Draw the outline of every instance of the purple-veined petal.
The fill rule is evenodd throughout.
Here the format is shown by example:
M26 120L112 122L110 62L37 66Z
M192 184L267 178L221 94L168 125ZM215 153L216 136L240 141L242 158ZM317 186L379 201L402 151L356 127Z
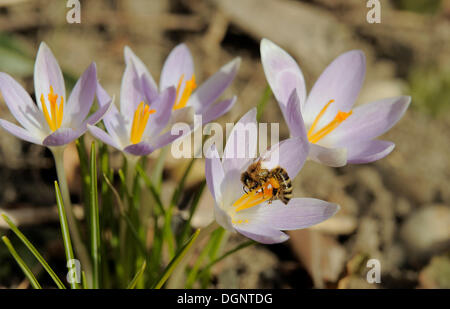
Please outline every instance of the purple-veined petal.
M352 114L333 131L323 139L323 143L330 143L336 145L344 145L361 141L365 141L374 139L386 132L394 126L404 114L410 104L411 98L408 96L400 96L402 97L388 98L360 106L354 109Z
M211 77L204 82L191 96L188 104L194 107L195 111L200 114L204 113L206 109L219 98L222 93L228 88L234 79L240 66L241 60L240 58L236 58L224 66L217 72Z
M303 75L297 63L288 53L268 39L262 39L260 46L261 59L266 78L283 112L286 107L288 100L294 89L296 89L302 107L305 104L306 96L306 88Z
M289 201L288 205L283 204L280 200L276 200L269 204L259 207L257 213L253 215L253 220L259 221L263 224L269 225L273 228L281 230L293 230L306 228L326 220L334 215L339 209L339 205L312 198L294 198Z
M67 103L67 100L63 76L59 64L49 48L43 41L40 45L36 58L34 70L34 80L36 100L39 107L42 111L41 101L40 100L42 94L44 96L48 111L51 108L47 97L50 91L50 86L52 86L54 93L58 95L58 103L62 96Z
M281 231L273 228L267 224L252 224L251 222L247 224L245 223L238 225L234 225L234 228L240 233L247 237L256 241L260 243L267 244L271 244L280 243L285 241L289 239L289 236Z
M34 136L28 131L23 128L16 125L8 121L1 119L0 120L0 126L7 131L17 137L28 142L35 143L35 144L42 145L41 141L36 137Z
M234 96L233 98L219 102L219 103L215 104L206 110L202 115L202 120L203 124L206 124L217 119L226 113L232 108L235 103L238 97Z
M162 92L151 106L151 108L156 110L156 113L150 115L150 117L144 133L144 138L151 138L159 134L167 125L171 117L173 105L174 105L176 96L176 89L173 87L169 87Z
M307 158L309 151L309 143L307 139L300 137L294 137L283 141L273 146L261 157L262 161L262 166L270 170L278 166L279 166L285 169L291 179L295 178L303 166L303 165Z
M154 146L153 148L149 143L143 141L143 142L138 143L136 144L130 145L124 148L124 151L133 155L140 156L144 156L149 154L155 150Z
M87 125L94 125L101 121L102 119L107 113L113 104L113 102L108 103L110 104L106 104L102 106L95 112L86 119L77 129L78 130L82 133L84 133L87 129Z
M63 126L68 125L66 126L77 127L84 121L90 110L93 103L97 85L97 79L96 66L93 62L85 71L77 82L72 91L70 95L67 103L65 109L63 117Z
M258 137L256 115L256 108L253 108L248 112L236 123L228 137L224 151L224 155L222 161L225 173L233 169L241 170L251 161L256 158L257 150L257 143Z
M160 83L160 91L172 86L177 87L180 79L183 75L183 81L179 91L180 94L183 93L184 87L187 81L191 79L194 73L194 68L192 56L188 48L185 44L179 44L173 49L167 58L163 66L161 74Z
M185 131L181 130L176 133L172 133L171 130L170 130L159 136L152 142L152 145L155 150L163 147L173 142L179 138L184 138L182 137L186 136L191 133L192 129L192 125L188 127L190 129Z
M345 147L333 148L329 148L321 146L316 144L310 143L310 149L308 158L319 163L332 167L338 167L346 165L347 161L347 150Z
M139 77L144 84L143 86L147 92L148 98L148 102L151 102L158 94L158 89L156 84L152 76L145 65L139 57L132 51L130 47L125 46L124 50L124 54L126 65L130 65L132 63L136 70Z
M377 160L381 159L390 154L396 145L392 142L380 140L372 140L370 141L366 141L356 142L348 145L348 157L347 161L351 164L361 164L373 162Z
M46 128L48 128L41 112L34 103L29 95L21 85L15 81L12 77L5 73L0 73L0 91L11 113L22 126L27 130L31 132L36 131L42 131Z
M307 134L304 122L301 114L300 107L300 102L296 91L293 90L289 98L286 109L284 110L283 114L289 128L291 136L298 136L303 138L303 139L307 140Z
M146 97L144 92L142 88L142 82L132 61L126 67L122 79L120 94L120 111L123 116L127 122L133 122L134 113L141 102L146 101Z
M221 186L222 182L224 179L225 175L221 161L215 145L213 145L207 154L205 161L205 175L207 184L210 191L216 202L221 202L222 197Z
M122 150L120 146L116 142L110 135L101 129L95 126L89 125L88 123L87 127L89 131L94 137L107 144L119 150Z
M60 146L65 145L73 141L79 137L81 135L77 131L70 128L64 128L62 127L60 128L49 135L43 140L43 145L48 146Z
M127 128L126 122L122 114L120 114L115 104L113 103L110 108L108 112L104 115L103 120L106 129L113 140L119 147L125 147L129 142L129 135ZM111 98L100 84L98 82L97 89L97 95L98 103L100 107L110 103L112 100Z
M320 112L330 100L335 100L329 106L317 124L317 128L321 128L333 120L339 110L347 112L351 109L361 89L364 79L366 67L366 63L364 53L358 50L354 50L345 53L336 58L324 71L314 85L309 95L302 111L303 118L307 127L311 126L314 121Z

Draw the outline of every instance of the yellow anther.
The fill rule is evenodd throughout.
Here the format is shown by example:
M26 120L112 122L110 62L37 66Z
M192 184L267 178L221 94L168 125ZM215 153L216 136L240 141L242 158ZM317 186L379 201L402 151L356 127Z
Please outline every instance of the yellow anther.
M268 179L270 180L261 187L251 191L245 194L238 199L232 206L236 207L236 212L247 209L251 208L271 199L273 197L272 194L273 188L279 188L279 184L276 180Z
M174 110L179 109L185 107L187 103L190 96L191 96L192 92L197 86L195 80L195 75L192 75L192 78L186 82L183 92L180 98L179 99L180 94L181 86L184 79L184 73L180 78L177 86L175 104L173 108Z
M335 100L330 100L322 109L315 119L313 123L308 132L307 137L311 143L316 143L335 129L352 114L352 111L346 112L339 111L333 120L327 125L321 129L314 133L314 131L318 123L330 105Z
M140 142L142 138L144 132L150 115L156 112L156 110L152 109L147 105L145 105L143 101L138 105L138 106L134 114L134 115L130 136L130 141L132 144L136 144Z
M52 85L50 87L50 91L47 97L50 104L50 112L49 114L45 100L44 94L41 94L40 100L42 108L43 113L48 125L52 132L53 132L60 128L63 118L64 104L64 100L61 95L61 101L58 107L57 103L58 95L54 93Z

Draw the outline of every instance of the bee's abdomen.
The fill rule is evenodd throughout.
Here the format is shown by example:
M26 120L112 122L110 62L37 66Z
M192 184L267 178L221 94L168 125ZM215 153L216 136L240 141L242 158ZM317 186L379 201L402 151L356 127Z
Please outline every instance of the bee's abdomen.
M287 173L284 169L280 167L277 167L272 170L272 174L273 174L280 184L281 188L279 196L279 198L285 205L289 202L292 197L292 193L293 189L291 181Z

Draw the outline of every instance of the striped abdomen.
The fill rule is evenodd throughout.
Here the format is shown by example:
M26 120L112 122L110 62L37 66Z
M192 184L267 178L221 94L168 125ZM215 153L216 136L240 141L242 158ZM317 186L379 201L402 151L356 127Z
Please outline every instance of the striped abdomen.
M279 184L280 184L280 188L278 189L276 194L276 198L280 199L284 204L288 204L288 203L292 197L292 192L293 190L291 180L288 175L286 171L282 168L280 167L276 167L270 171L272 177L276 178Z

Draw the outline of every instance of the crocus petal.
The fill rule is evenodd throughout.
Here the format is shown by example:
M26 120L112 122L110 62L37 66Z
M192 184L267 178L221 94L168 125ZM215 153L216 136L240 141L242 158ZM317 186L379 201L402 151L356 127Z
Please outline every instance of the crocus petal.
M120 94L120 110L124 117L126 121L131 123L133 121L134 113L141 102L146 101L146 97L142 88L142 82L133 63L131 61L126 67L122 79Z
M310 143L310 150L308 158L319 163L321 163L331 167L338 167L346 165L347 161L347 149L343 147L337 148L329 148L325 147L315 144Z
M242 170L252 159L256 158L257 151L257 133L256 108L253 108L242 117L234 126L227 140L222 161L223 163L223 167L226 173L233 169ZM256 136L251 136L250 132L255 134Z
M43 131L45 121L42 116L42 114L34 103L29 95L21 85L15 81L12 77L5 73L0 73L0 91L11 113L22 126L27 130L31 132L36 131Z
M374 140L370 141L356 142L355 143L348 145L348 163L353 164L361 164L373 162L377 160L381 159L391 153L395 146L393 142L378 140Z
M150 138L159 134L167 125L171 117L173 105L174 105L176 97L176 89L173 87L169 87L162 92L151 106L151 108L156 110L156 113L151 114L146 128L144 134L145 137Z
M80 135L84 133L87 129L87 125L94 125L98 123L107 113L110 108L113 104L113 102L108 102L110 103L102 106L95 112L86 119L77 129L80 133Z
M43 140L43 145L48 146L60 146L65 145L73 141L79 137L80 135L77 131L70 128L63 128L61 127L48 136Z
M228 112L233 106L238 98L235 95L233 98L226 100L220 102L212 106L205 111L202 115L202 120L203 124L206 124L217 119Z
M17 137L28 142L34 143L40 145L42 145L41 141L36 137L34 136L28 131L8 121L1 119L0 120L0 126L7 131Z
M76 127L81 124L88 114L91 108L94 98L96 91L97 81L96 66L93 62L85 71L77 82L72 91L68 100L63 117L63 126L67 126Z
M287 102L293 90L296 89L301 105L305 104L306 96L306 88L304 78L302 72L296 62L288 53L268 39L262 39L260 46L261 59L266 78L282 110L286 109Z
M123 150L122 149L119 144L117 144L115 140L107 133L101 129L95 126L89 125L87 125L87 127L89 131L94 137L107 144L119 150Z
M60 97L58 98L63 97L65 102L67 101L63 76L59 65L56 59L47 45L43 41L40 45L36 58L34 70L34 76L35 94L38 105L42 110L40 99L43 93L49 111L50 110L50 106L48 102L47 97L50 91L50 86L52 86L54 93Z
M403 116L409 105L411 100L410 96L400 96L402 97L388 98L360 106L354 109L352 114L333 131L323 139L323 143L328 143L336 145L343 145L360 141L365 141L373 139L388 131Z
M277 199L271 203L273 204L261 206L255 216L254 220L258 221L263 225L269 225L273 228L281 230L293 230L306 228L326 220L334 215L339 209L339 205L312 198L295 198L290 200L287 206Z
M222 197L221 194L221 185L225 175L221 161L215 145L213 145L207 154L205 161L205 175L207 184L210 191L212 195L217 202L221 202Z
M270 225L264 224L266 225L260 224L250 224L252 223L247 224L242 224L233 226L237 231L247 237L256 241L260 243L267 244L271 244L280 243L285 241L289 239L289 236L282 232L276 229L271 228Z
M111 137L115 143L122 148L129 144L129 134L126 126L126 122L122 114L118 110L115 104L112 104L108 112L104 115L103 120L106 129ZM111 98L100 84L98 82L97 89L97 97L99 106L104 106L105 104L109 104L112 100Z
M172 86L177 87L180 79L183 75L183 82L179 93L183 93L185 83L192 78L194 72L194 68L192 56L188 48L185 44L178 44L171 52L167 58L163 66L161 74L160 83L160 91Z
M308 128L314 121L320 112L331 99L335 101L329 106L317 125L318 129L332 121L339 110L346 112L350 110L356 99L362 86L365 74L366 66L365 57L363 52L358 50L354 50L345 53L336 58L324 71L314 85L302 110L302 114Z
M142 156L147 155L154 151L156 149L149 144L150 143L145 142L141 142L136 144L130 145L124 148L124 151L131 154L138 156Z
M285 169L291 179L295 178L303 166L304 162L305 162L309 152L309 141L305 138L298 137L294 137L283 141L271 147L271 149L265 153L262 157L262 166L270 170L278 166L279 166Z
M216 73L202 84L191 96L188 104L193 106L197 114L198 113L202 113L213 103L217 100L220 96L230 85L234 79L240 66L241 60L240 58L237 58L225 65Z
M304 122L300 110L300 102L296 91L293 90L287 104L287 106L283 113L289 128L291 136L297 136L301 137L307 141L307 134Z
M189 135L192 129L192 126L190 126L190 130L185 131L181 131L175 134L173 134L170 130L161 135L155 139L152 143L152 145L155 150L163 147L171 143L177 139Z

